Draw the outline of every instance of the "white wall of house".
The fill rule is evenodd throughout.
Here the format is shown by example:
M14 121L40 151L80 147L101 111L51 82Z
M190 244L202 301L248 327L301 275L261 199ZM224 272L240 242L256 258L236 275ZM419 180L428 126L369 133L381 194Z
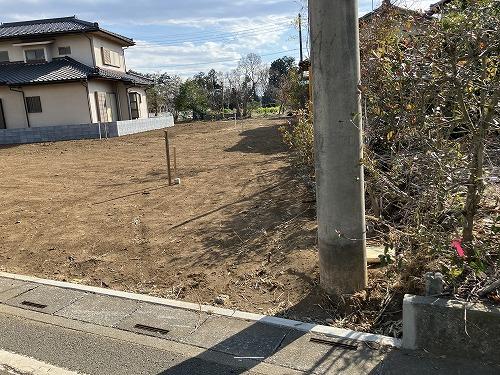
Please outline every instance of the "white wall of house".
M94 64L92 57L92 53L91 42L84 34L80 34L78 35L62 36L57 38L52 46L53 46L52 55L54 57L62 57L67 56L72 58L89 66L93 66ZM71 54L59 54L59 47L70 47L71 51Z
M28 127L27 115L29 119L29 126L36 127L58 125L81 124L101 121L100 117L106 117L107 121L131 120L129 92L137 93L139 99L139 118L148 118L145 88L132 86L122 82L98 79L93 79L87 83L88 90L82 83L72 83L23 86L25 97L40 97L41 112L26 113L26 108L22 93L11 91L8 87L0 86L0 96L3 106L5 121L7 128L23 128ZM30 49L37 49L44 48L46 61L66 56L89 66L96 66L126 73L124 50L120 42L95 33L63 35L34 42L20 43L14 40L0 42L0 51L7 51L10 62L26 62L25 50ZM59 50L68 46L70 50ZM105 53L106 58L103 57L103 48Z
M42 112L28 113L30 127L92 123L99 122L98 106L96 93L106 94L108 121L130 120L129 93L133 92L140 95L139 118L148 118L145 89L140 87L132 87L112 81L100 80L93 80L88 83L88 97L86 87L80 83L26 86L22 88L25 97L40 97ZM6 87L0 86L0 97L3 106L5 120L7 128L24 128L28 127L25 107L22 93L10 90Z
M100 80L93 80L88 83L89 91L89 99L91 106L92 118L92 122L99 122L100 120L98 112L98 100L96 94L101 93L108 94L107 100L116 100L116 110L118 111L119 107L116 99L118 96L116 88L116 83L112 81ZM115 115L119 118L112 118L106 120L110 121L116 121L121 119L119 113ZM107 103L112 109L113 105L111 103ZM113 111L111 109L111 116L113 116Z
M118 44L107 39L97 36L93 36L94 53L96 60L96 66L104 68L124 72L126 71L125 62L124 52L122 47ZM108 49L111 53L116 54L116 64L107 64L104 62L102 50L103 48Z
M42 112L38 113L28 113L31 128L32 127L89 123L90 117L86 92L86 88L81 83L69 83L65 84L24 86L25 97L31 97L40 96Z
M0 51L8 51L8 57L10 62L25 62L25 51L28 50L39 49L43 49L46 62L47 61L51 61L52 57L53 44L53 40L48 40L40 42L25 43L7 42L0 42Z
M8 87L0 86L0 98L2 102L6 126L8 128L24 128L28 126L27 121L24 103L22 93L18 92L11 91Z
M119 104L121 111L122 120L131 120L129 106L129 101L128 97L127 90L129 86L122 82L121 81L118 85L119 89L119 94L118 98Z
M20 62L24 61L23 49L20 47L14 47L12 41L8 42L0 42L0 51L7 51L8 53L9 61L12 62Z
M102 80L93 80L89 82L89 98L91 105L93 122L99 122L98 107L96 97L96 93L101 93L114 94L115 96L109 99L116 99L116 107L118 116L118 120L113 118L113 121L120 120L131 120L130 112L129 93L134 91L140 95L140 114L139 118L147 118L148 116L146 96L145 88L127 85L121 82L117 84L114 82Z
M44 48L46 60L50 61L54 58L68 56L89 66L93 66L93 61L91 51L90 40L82 34L77 35L62 36L55 39L48 37L45 44L39 44L17 45L16 41L0 42L0 51L8 51L9 62L25 62L25 50L32 49ZM59 47L70 47L72 53L68 54L59 54Z
M118 71L125 72L126 68L125 63L124 51L121 45L110 40L93 34L79 34L75 35L61 36L54 38L47 38L45 44L23 45L19 46L15 41L0 42L0 51L8 51L9 62L25 62L25 56L24 51L28 49L33 49L44 48L46 58L49 62L54 58L68 56L78 61L90 66L97 66ZM103 60L102 48L109 50L114 56L114 64L106 64ZM68 54L59 54L59 47L70 47L72 53ZM92 56L92 51L94 54L95 62Z

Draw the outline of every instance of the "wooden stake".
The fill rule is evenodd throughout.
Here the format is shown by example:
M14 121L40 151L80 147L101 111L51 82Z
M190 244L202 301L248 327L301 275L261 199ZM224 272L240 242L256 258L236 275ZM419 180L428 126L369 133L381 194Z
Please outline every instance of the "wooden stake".
M170 162L169 141L168 143L168 134L167 130L164 131L165 135L165 142L166 152L167 166L168 180L169 186L172 185L171 173Z
M173 146L173 152L174 156L173 154L174 160L174 179L177 178L177 170L176 153L176 148L177 147Z

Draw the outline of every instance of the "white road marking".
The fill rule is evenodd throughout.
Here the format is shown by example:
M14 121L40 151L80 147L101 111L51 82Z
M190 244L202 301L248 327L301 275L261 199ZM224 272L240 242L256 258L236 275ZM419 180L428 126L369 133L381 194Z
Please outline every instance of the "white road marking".
M84 375L66 369L60 368L44 362L25 356L5 351L0 349L0 370L17 375Z

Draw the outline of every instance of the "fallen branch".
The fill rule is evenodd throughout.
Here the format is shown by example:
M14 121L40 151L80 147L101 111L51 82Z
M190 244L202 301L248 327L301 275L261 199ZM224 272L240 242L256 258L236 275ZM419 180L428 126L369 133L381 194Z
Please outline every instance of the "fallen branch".
M497 279L496 281L478 291L478 295L481 296L483 296L489 293L500 286L500 279Z

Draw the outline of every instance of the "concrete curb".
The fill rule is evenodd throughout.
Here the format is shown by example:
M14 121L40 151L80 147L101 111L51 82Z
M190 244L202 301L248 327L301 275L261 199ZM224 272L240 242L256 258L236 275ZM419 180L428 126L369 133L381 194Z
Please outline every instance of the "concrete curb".
M92 293L97 294L122 298L143 302L147 302L177 308L198 311L250 321L263 323L295 329L300 331L321 334L339 338L380 344L395 347L401 347L401 340L381 335L366 333L345 329L337 328L329 326L319 325L281 318L246 312L180 301L161 298L127 292L118 291L102 288L71 283L44 279L21 275L0 272L0 277L21 281Z
M482 303L471 303L434 297L429 297L410 295L405 295L403 303L403 333L402 348L413 350L423 350L434 355L463 359L478 360L500 364L500 308Z
M0 349L0 370L8 371L8 373L15 374L45 375L83 375L85 374L75 372L54 366L50 364L28 357L6 351Z

